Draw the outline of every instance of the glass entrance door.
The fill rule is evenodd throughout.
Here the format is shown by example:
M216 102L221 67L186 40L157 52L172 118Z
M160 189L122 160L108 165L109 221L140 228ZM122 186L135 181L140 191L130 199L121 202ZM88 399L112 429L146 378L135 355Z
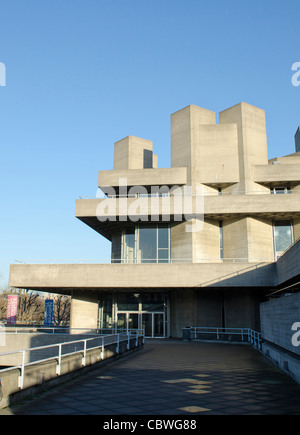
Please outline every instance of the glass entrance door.
M165 314L161 312L145 312L141 313L123 312L118 312L117 317L117 329L145 329L145 337L152 338L165 338Z
M142 327L145 331L145 337L152 338L164 338L165 336L165 331L164 324L165 326L164 317L164 313L159 313L156 312L152 313L142 313Z
M123 312L118 312L117 319L117 328L120 329L140 329L139 326L139 313Z

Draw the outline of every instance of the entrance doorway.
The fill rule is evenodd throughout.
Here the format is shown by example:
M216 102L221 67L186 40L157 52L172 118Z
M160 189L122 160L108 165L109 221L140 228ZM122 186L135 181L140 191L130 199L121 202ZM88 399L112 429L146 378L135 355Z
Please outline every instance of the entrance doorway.
M145 336L149 338L157 338L159 337L164 338L165 336L165 332L164 328L165 324L164 317L164 313L158 313L154 312L156 313L142 313L142 327L145 331Z
M125 292L116 292L112 293L102 293L99 298L99 317L98 321L99 329L144 329L146 338L165 338L169 337L170 331L170 325L169 320L170 316L169 309L169 298L167 293L146 292L141 293Z
M143 312L139 313L125 312L117 312L117 329L145 329L145 338L165 338L166 334L165 327L165 312Z

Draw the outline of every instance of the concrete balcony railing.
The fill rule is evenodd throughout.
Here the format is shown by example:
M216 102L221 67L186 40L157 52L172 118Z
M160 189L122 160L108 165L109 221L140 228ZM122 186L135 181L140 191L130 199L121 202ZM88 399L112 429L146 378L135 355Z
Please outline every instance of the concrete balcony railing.
M147 221L151 221L151 217L155 217L159 216L161 220L167 221L169 216L170 221L174 220L174 216L198 214L208 218L220 219L223 216L229 217L256 216L275 217L277 216L290 218L300 213L300 193L296 193L289 195L274 195L259 193L244 195L234 194L234 200L232 195L206 195L189 198L184 196L180 197L172 196L157 197L153 196L132 198L133 197L117 197L98 199L80 199L76 201L76 217L85 221L85 218L98 220L98 225L107 221L113 222L125 219L131 216L133 221L142 220Z

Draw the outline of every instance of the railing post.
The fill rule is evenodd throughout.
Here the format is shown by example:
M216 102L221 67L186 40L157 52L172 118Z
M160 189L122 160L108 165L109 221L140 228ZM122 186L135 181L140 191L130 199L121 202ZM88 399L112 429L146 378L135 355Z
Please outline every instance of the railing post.
M102 337L102 341L101 350L100 359L103 360L104 358L104 344L105 346L104 341L104 337Z
M86 354L87 344L87 340L84 340L84 350L82 362L82 366L85 366L86 364Z
M21 373L19 377L18 383L19 388L22 389L24 388L24 379L25 363L25 350L23 350L22 353L22 358Z
M58 345L59 349L58 362L56 372L59 377L61 374L61 365L62 349L62 344L60 344Z
M120 350L120 334L117 334L117 344L116 353L119 354Z
M127 334L128 337L127 350L130 350L130 331L128 331Z

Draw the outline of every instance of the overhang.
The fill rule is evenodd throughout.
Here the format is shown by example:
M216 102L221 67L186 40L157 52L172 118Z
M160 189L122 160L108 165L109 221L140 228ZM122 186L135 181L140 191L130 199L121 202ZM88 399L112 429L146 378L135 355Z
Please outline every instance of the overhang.
M168 290L178 288L236 287L274 287L276 267L274 263L251 264L247 263L189 263L187 264L17 264L11 265L9 285L12 287L57 293L71 294L72 290L101 291L113 291L118 290L122 291L143 290Z

